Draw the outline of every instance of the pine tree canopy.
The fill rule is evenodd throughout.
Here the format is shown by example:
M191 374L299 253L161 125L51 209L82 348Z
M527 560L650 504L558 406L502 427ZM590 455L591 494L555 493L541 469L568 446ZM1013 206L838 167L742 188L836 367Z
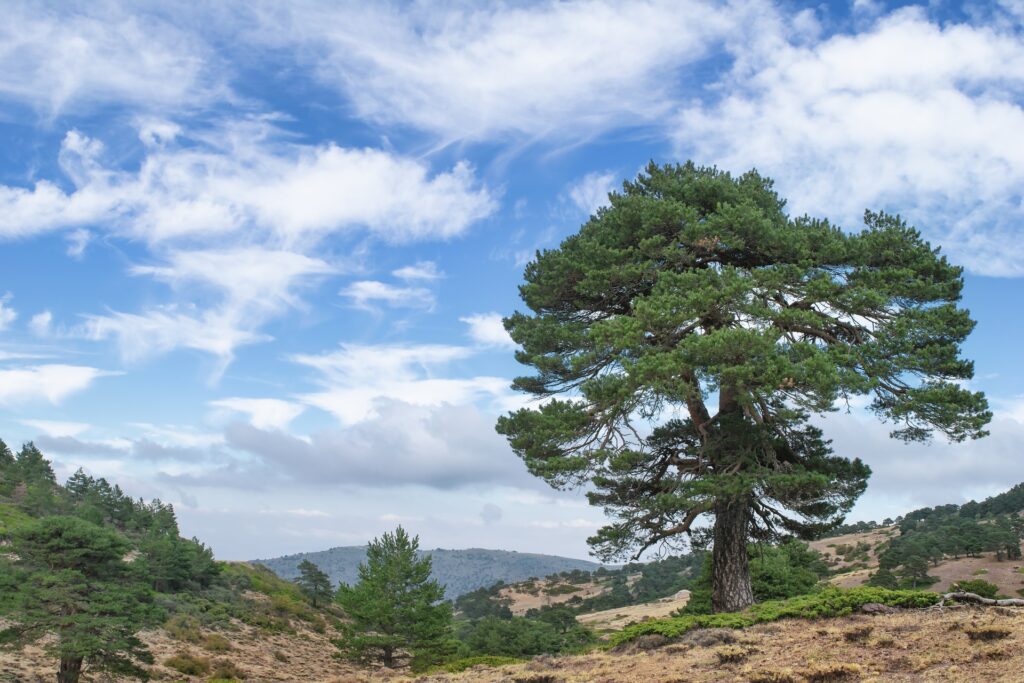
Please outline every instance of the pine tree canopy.
M861 396L870 397L870 411L894 425L893 437L924 441L935 431L954 441L983 436L990 416L984 396L962 386L973 375L973 364L960 356L960 346L975 324L960 306L963 273L896 215L866 212L864 230L847 233L822 219L788 216L770 180L752 171L738 177L692 164L661 166L652 164L557 249L542 251L526 268L520 294L530 313L516 312L504 324L520 348L516 358L535 372L515 380L514 387L544 401L499 419L498 427L532 472L557 487L590 484L589 502L604 507L614 520L589 540L598 555L608 560L642 552L653 545L677 543L709 514L716 518L715 547L727 543L745 572L745 541L785 534L813 535L839 523L865 487L869 469L859 460L834 455L822 432L807 421Z

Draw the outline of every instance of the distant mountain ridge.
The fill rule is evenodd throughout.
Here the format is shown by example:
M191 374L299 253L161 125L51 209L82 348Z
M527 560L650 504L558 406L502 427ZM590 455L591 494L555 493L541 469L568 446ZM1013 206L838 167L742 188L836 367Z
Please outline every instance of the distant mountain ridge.
M420 550L421 555L431 555L433 562L433 577L446 587L446 596L450 599L483 587L488 587L500 580L509 583L522 581L531 577L541 577L565 571L581 570L591 572L601 567L600 563L557 556L501 550L472 548L457 550L444 549ZM304 559L312 562L329 575L333 583L343 582L351 584L358 580L358 565L366 560L366 546L344 546L317 552L301 553L275 558L251 561L267 567L282 578L290 580L299 575L297 567Z

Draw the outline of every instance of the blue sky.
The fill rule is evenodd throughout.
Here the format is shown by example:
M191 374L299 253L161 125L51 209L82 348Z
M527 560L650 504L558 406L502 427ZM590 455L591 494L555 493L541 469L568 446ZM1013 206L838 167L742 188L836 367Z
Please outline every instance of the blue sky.
M996 412L989 439L965 445L906 446L887 440L888 428L855 411L823 420L838 452L867 460L876 472L852 518L879 518L919 506L984 497L1024 479L1024 368L1019 359L1024 291L1024 3L1002 3L604 2L552 3L218 3L204 7L150 3L9 3L0 33L0 435L13 446L34 438L65 476L80 466L139 495L174 502L185 533L210 542L221 558L240 559L364 542L401 521L429 547L497 547L586 557L585 539L603 519L577 492L555 493L531 477L492 428L496 416L522 403L508 386L518 369L499 318L515 310L522 269L536 249L555 246L648 161L694 160L739 172L755 167L775 179L793 214L811 213L856 230L865 207L901 213L968 271L965 301L979 323L966 348Z

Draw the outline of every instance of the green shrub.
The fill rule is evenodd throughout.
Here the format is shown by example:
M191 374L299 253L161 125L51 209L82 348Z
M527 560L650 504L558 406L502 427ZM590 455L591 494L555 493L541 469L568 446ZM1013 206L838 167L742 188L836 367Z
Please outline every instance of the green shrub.
M996 598L998 591L998 586L982 579L962 580L952 585L952 590L973 593L986 598Z
M671 639L675 639L696 628L743 628L756 624L788 618L818 619L848 615L865 603L879 603L895 607L916 608L931 606L941 599L939 595L923 591L893 590L875 587L860 587L846 590L833 587L828 587L817 593L776 601L769 601L756 604L744 612L711 614L684 615L662 620L652 620L628 626L622 631L612 636L609 642L610 648L625 643L644 635L657 634Z

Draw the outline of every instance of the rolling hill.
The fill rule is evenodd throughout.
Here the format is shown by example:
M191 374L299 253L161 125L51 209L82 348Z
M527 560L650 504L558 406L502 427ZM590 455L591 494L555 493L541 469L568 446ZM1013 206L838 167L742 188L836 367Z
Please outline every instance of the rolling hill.
M541 577L562 572L577 570L591 572L602 566L594 562L557 556L512 551L473 548L461 550L441 549L421 551L421 554L429 554L433 561L433 575L446 589L446 595L450 600L479 588L490 586L500 580L509 583L522 581L531 577ZM297 567L304 560L309 560L329 575L333 583L353 583L358 580L358 565L366 560L366 546L346 546L315 552L295 554L271 559L252 560L267 567L283 578L289 580L299 575Z

